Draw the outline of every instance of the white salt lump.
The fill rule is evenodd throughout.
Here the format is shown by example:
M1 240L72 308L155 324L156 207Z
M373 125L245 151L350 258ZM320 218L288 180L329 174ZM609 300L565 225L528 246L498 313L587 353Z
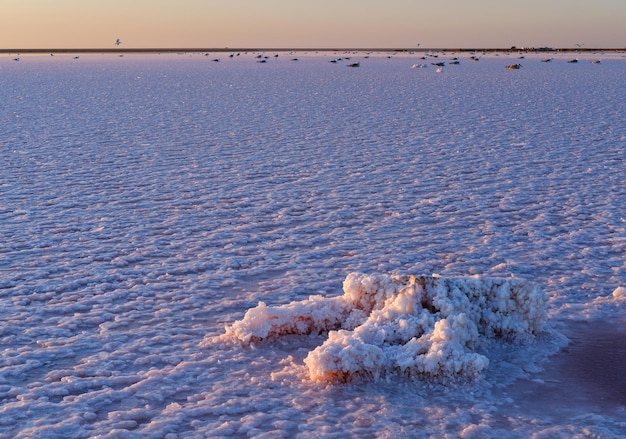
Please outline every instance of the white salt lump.
M546 296L541 289L521 279L472 278L454 278L431 276L370 275L359 273L350 273L343 283L344 296L329 298L313 295L306 300L269 308L263 303L247 311L243 319L227 327L225 333L213 341L226 342L238 341L246 344L287 334L304 334L328 332L328 338L322 345L311 351L304 360L312 380L329 381L344 381L357 377L377 378L390 373L395 373L444 381L457 377L476 378L488 365L490 360L475 351L480 340L498 338L510 341L525 339L539 333L546 320Z

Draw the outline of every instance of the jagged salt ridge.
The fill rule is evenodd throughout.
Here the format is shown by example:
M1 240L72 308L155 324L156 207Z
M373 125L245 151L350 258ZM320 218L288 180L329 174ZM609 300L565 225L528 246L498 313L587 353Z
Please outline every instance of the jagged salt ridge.
M344 279L342 296L327 298L317 295L305 300L270 308L263 302L246 312L244 318L226 327L226 333L211 341L238 341L247 344L288 334L309 334L315 332L328 332L328 339L320 346L310 352L304 361L313 380L332 381L346 381L355 376L378 377L385 374L394 373L445 380L459 376L474 378L489 365L489 359L475 350L482 339L499 338L510 341L530 338L540 331L546 321L546 295L538 286L534 286L521 279L509 279L474 277L460 278L422 275L418 276L374 275L351 273Z

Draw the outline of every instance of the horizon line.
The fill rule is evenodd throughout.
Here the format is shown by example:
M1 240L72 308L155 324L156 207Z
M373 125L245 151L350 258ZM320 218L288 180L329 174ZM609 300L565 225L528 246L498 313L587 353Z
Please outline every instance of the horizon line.
M166 53L191 52L300 52L305 51L330 52L421 52L442 51L447 52L451 51L460 52L509 52L513 51L536 52L551 52L555 51L570 52L620 51L626 51L626 47L620 48L609 48L561 47L557 48L547 47L512 47L460 47L404 48L400 47L390 48L344 47L319 47L315 48L307 47L296 48L284 47L229 47L209 48L205 47L153 48L20 48L0 49L0 53L10 54L15 53L33 54L40 53Z

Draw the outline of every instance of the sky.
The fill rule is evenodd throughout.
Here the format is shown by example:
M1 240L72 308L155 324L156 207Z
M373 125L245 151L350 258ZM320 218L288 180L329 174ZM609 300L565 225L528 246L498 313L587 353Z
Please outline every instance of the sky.
M626 0L528 0L524 1L490 0L242 0L0 0L0 49L25 48L110 48L119 37L123 48L412 48L421 48L523 47L555 47L626 48Z

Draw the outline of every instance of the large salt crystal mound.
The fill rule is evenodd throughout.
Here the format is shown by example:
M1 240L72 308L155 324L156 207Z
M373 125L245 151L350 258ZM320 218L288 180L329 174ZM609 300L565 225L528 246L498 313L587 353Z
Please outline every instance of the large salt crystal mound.
M394 374L445 381L461 377L472 379L477 377L489 364L488 358L474 351L485 340L498 338L510 341L527 340L541 331L547 319L545 292L521 279L483 278L479 277L459 278L424 275L420 276L372 275L351 272L344 280L342 296L329 298L313 295L306 300L269 308L263 303L247 311L243 319L233 323L217 341L237 341L248 344L289 334L328 333L328 339L320 346L310 352L304 361L311 379L318 381L343 382L357 377L378 378Z

